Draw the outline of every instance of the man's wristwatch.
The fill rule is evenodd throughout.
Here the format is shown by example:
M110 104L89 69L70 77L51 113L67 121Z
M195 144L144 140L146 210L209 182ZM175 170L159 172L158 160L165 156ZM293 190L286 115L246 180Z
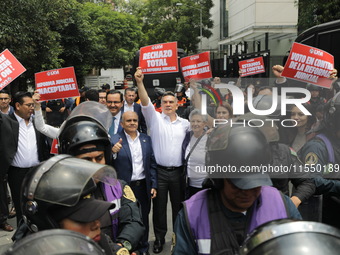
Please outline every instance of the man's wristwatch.
M120 243L124 246L122 247L124 247L129 251L133 250L132 249L132 246L130 242L126 240Z

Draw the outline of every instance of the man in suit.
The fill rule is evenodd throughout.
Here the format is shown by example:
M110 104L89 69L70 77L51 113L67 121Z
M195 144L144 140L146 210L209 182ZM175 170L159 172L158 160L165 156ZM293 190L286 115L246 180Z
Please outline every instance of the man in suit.
M122 114L123 113L128 111L132 111L137 113L139 121L138 130L140 133L144 133L147 134L147 128L146 123L144 117L142 113L140 104L135 103L135 101L137 97L137 93L135 89L133 88L126 88L124 94L124 99L125 97L124 103L121 109Z
M16 124L14 120L7 115L0 113L0 228L6 231L13 231L13 227L7 222L8 214L8 209L7 186L7 172L16 152L16 148L15 143L16 138L14 132L12 132Z
M106 98L106 102L107 106L111 113L112 117L112 124L110 128L109 129L109 133L111 141L111 144L115 144L112 141L113 135L122 130L122 128L120 125L121 114L122 115L121 109L123 105L123 95L120 91L116 90L110 90L107 94Z
M34 104L31 93L19 91L13 97L14 113L9 115L11 119L10 123L4 123L9 121L8 119L2 118L3 121L1 131L2 133L5 126L10 125L12 129L7 133L1 134L1 136L9 136L6 143L5 139L0 142L2 142L1 147L5 147L5 150L11 150L2 156L6 158L5 161L1 160L1 164L5 166L2 171L8 172L8 182L11 190L12 198L16 211L17 222L18 224L22 216L20 208L20 193L21 185L26 174L30 169L49 157L49 150L45 136L44 136L36 130L33 124L33 119L32 115L34 110Z
M151 199L156 197L157 191L157 172L156 174L157 165L154 156L150 137L137 131L138 123L138 116L136 112L128 111L122 115L121 124L123 130L113 136L113 141L115 144L112 149L114 156L113 166L116 168L118 178L127 182L131 187L136 197L141 204L143 221L146 228L146 231L140 245L141 247L139 250L141 254L149 254L148 251L149 243L148 245L149 217L148 217L151 207Z

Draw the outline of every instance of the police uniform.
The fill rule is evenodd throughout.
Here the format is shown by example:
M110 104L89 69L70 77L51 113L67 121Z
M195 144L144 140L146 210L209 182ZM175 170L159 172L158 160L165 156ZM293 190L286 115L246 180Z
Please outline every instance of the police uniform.
M306 170L314 179L316 187L316 194L323 194L322 218L322 222L332 225L339 228L340 224L338 217L340 213L340 200L338 197L340 193L340 187L339 174L334 171L332 173L332 169L336 170L340 161L340 142L328 135L324 134L328 139L332 148L329 150L323 140L317 137L314 138L306 143L299 152L300 157L305 164ZM334 164L331 164L330 154L332 154L331 150L333 151L334 159Z

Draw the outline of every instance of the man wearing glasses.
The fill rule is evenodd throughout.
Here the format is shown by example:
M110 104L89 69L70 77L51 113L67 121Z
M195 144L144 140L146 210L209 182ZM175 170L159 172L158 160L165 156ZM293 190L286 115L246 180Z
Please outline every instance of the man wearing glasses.
M13 97L14 113L10 114L8 117L1 114L0 125L0 132L1 136L0 141L0 148L1 175L8 173L8 181L11 191L13 201L17 215L17 224L22 216L20 208L20 191L21 185L26 174L30 169L49 157L49 149L43 135L37 132L33 124L32 115L34 111L34 104L31 93L18 91Z
M112 143L112 139L113 135L122 130L122 128L120 124L121 116L121 109L123 105L123 95L120 91L116 90L111 90L107 93L106 102L107 106L110 111L112 115L112 124L109 130L109 134Z
M0 90L0 112L4 114L10 114L14 112L14 108L10 105L11 100L11 96L9 92L5 90Z

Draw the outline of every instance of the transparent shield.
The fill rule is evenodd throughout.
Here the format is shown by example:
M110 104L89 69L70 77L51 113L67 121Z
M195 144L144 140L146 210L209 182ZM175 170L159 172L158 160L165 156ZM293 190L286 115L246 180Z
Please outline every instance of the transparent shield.
M35 173L29 185L28 196L30 196L43 201L66 206L73 206L78 202L81 195L88 191L89 193L93 192L96 187L96 183L103 182L114 186L117 180L115 170L110 166L95 163L84 160L63 155L59 155L43 163Z

